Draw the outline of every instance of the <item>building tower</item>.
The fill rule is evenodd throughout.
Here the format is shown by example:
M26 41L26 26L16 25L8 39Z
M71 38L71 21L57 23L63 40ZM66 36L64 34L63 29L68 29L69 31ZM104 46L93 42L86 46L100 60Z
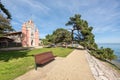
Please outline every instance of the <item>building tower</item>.
M32 20L30 20L26 22L22 25L22 46L25 47L32 47L39 46L39 34L38 30L35 26Z

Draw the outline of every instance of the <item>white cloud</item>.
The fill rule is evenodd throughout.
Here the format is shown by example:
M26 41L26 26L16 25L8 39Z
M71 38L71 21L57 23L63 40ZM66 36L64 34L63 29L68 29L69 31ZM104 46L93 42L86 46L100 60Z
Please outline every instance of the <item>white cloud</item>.
M32 10L37 10L42 12L43 13L47 13L50 9L50 8L41 3L39 2L41 1L29 0L19 0L23 2L21 3L25 3L29 5L31 7L28 7L34 9Z
M120 28L119 28L116 26L108 25L102 26L103 25L95 27L93 29L94 34L95 33L103 33L110 32L108 33L113 32L119 32Z
M15 26L16 26L15 22L15 20L17 24L21 25L26 21L32 18L37 17L35 21L38 21L40 15L41 16L48 14L48 13L50 10L50 8L46 6L39 1L33 0L7 0L3 1L3 2L10 11L10 12L12 15L12 22L13 20L12 25Z

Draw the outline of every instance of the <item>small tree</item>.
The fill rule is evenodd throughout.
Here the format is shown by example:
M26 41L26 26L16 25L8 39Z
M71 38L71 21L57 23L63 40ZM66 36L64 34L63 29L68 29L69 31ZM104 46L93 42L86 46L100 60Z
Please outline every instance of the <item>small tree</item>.
M65 29L61 28L56 29L53 33L54 38L55 37L54 39L55 43L65 42L66 43L71 42L71 33Z
M58 43L65 43L67 48L67 43L71 42L72 38L71 37L71 33L65 29L61 28L59 28L55 30L51 35L47 35L46 37L46 41L51 44L53 43L57 44Z

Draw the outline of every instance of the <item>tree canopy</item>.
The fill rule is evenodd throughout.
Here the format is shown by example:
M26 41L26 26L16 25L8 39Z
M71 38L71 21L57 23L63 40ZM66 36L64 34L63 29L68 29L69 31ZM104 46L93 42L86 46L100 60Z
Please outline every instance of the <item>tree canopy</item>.
M63 42L67 43L71 42L72 38L71 39L71 34L68 30L61 28L59 28L54 31L53 32L50 36L50 34L47 35L45 41L44 39L44 43L50 44L55 43L55 44Z
M71 40L71 34L68 30L61 28L57 28L59 29L56 29L53 33L55 43L66 42L70 42Z
M73 29L74 40L78 42L85 47L89 49L96 49L97 47L97 46L94 39L94 34L92 33L93 27L89 26L87 21L82 19L81 20L81 15L80 14L76 14L72 17L70 17L70 19L66 24L66 26L70 25L74 26L73 27L72 31Z
M4 7L4 5L0 2L0 8L2 12L0 12L0 36L2 36L4 33L15 30L12 28L11 24L10 25L11 15L8 10ZM7 17L3 16L5 14ZM3 14L3 13L5 13Z
M11 14L10 13L4 6L1 2L0 0L0 8L3 13L7 15L7 19L11 19Z
M66 24L66 26L71 25L73 26L72 31L72 35L73 33L72 37L75 39L72 39L80 43L81 45L90 50L93 55L101 59L107 60L111 60L116 58L116 57L113 50L110 48L101 48L99 49L97 44L95 43L94 34L92 33L93 27L89 26L87 21L82 19L81 20L81 15L80 14L76 14L72 17L70 17L70 19Z

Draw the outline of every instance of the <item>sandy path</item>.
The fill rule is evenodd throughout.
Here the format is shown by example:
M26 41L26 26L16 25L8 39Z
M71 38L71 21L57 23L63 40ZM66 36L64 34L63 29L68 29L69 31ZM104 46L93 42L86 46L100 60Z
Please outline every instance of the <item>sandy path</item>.
M15 79L13 80L41 80L45 78L46 77L46 73L47 73L53 68L55 68L53 67L57 64L55 63L58 63L64 59L65 58L57 57L56 56L55 60L42 67L38 67L36 71L35 69L29 71L23 75L18 77Z
M64 59L62 58L55 58L57 59L53 61L47 65L46 65L43 67L39 67L37 71L36 70L32 70L21 76L15 79L16 80L95 80L93 76L89 66L87 60L85 56L85 50L74 50L72 53L65 58Z
M39 67L37 70L37 71L33 69L34 70L31 70L25 74L15 79L16 80L120 80L120 74L114 69L106 63L99 60L92 56L85 50L79 50L75 49L74 51L65 58L56 57L56 59L48 64L42 67Z
M63 60L56 64L56 65L51 71L46 74L47 76L42 80L95 80L91 72L87 61L85 55L85 50L75 50Z

